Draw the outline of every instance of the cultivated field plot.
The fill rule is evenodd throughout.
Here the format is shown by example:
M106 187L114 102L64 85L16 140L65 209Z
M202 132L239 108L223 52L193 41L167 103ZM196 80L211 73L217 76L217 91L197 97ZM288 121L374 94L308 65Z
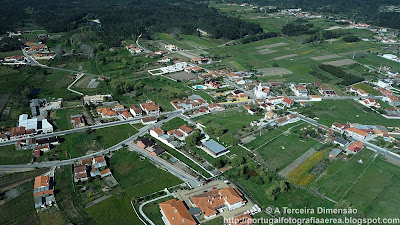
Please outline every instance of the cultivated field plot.
M298 132L301 132L300 128L304 126L300 126L290 130L290 132L281 135L272 141L265 145L262 145L257 151L262 158L266 161L270 169L276 169L280 170L284 168L303 154L311 148L315 148L319 145L318 142L312 139L308 139L300 140ZM272 138L263 141L264 144L269 140Z
M364 149L352 157L349 161L336 171L330 179L321 186L319 188L320 193L324 194L335 201L339 201L346 196L352 187L357 181L362 174L368 167L373 160L374 152L368 149Z
M3 94L5 95L1 95L0 98L0 112L1 112L3 108L6 104L10 96L10 94Z
M165 76L169 77L175 80L183 81L188 80L195 78L197 78L197 74L193 73L181 72L175 72L177 73L166 74Z
M400 121L394 120L386 119L378 114L373 112L369 112L363 111L364 106L353 100L325 100L320 102L314 102L314 106L311 108L304 108L298 109L299 112L305 114L311 113L317 117L319 122L329 127L335 122L341 123L345 123L349 122L373 125L394 126L400 126Z
M290 55L286 55L273 58L273 60L280 60L290 58L297 56L299 55L297 54L288 54Z
M378 157L348 194L345 199L349 200L358 210L371 217L389 217L394 215L398 215L398 201L400 198L400 192L398 191L400 188L400 168L383 160L383 158Z
M351 59L342 59L344 60L339 60L323 63L325 64L334 66L338 67L340 66L344 66L351 65L357 63L357 62Z
M264 55L275 53L278 52L276 50L272 50L268 48L264 49L258 50L258 53Z
M258 71L262 73L262 76L278 76L290 74L294 74L291 71L285 68L282 68L275 67L271 68L266 68L258 69Z
M340 57L342 57L336 54L329 54L331 55L327 55L321 56L312 57L310 58L316 61L320 61L325 60L332 59Z
M281 42L279 43L274 44L259 46L260 47L256 47L256 49L260 49L269 48L279 47L289 45L288 43Z
M86 210L93 218L101 224L108 225L136 224L140 224L141 223L139 219L136 215L132 207L128 197L125 193L116 193L111 197L91 207Z

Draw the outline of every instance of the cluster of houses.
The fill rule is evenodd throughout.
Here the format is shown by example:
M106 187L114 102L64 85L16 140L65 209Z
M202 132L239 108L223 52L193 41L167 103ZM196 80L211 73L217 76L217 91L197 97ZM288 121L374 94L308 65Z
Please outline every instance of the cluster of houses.
M50 51L47 45L44 44L40 42L36 43L32 42L27 42L26 41L25 46L27 46L24 50L30 55L34 57L36 60L41 59L46 59L46 60L50 59L54 59L55 55L55 53Z
M0 62L1 64L10 65L18 65L25 64L27 63L27 59L23 56L19 55L15 56L16 55L12 56L11 56L3 58L1 59L0 57Z
M144 52L144 49L141 47L135 44L131 44L127 46L126 47L126 48L132 55L137 54Z
M45 153L51 150L52 148L60 143L60 141L58 137L51 137L47 138L43 138L39 139L31 138L20 140L17 141L15 145L16 150L33 150L33 153L34 157L39 157Z
M225 110L225 107L223 105L216 103L212 103L205 106L200 106L199 108L192 111L188 112L188 116L190 117L194 117L206 114L212 112L217 111L221 111Z
M200 218L207 219L211 219L224 212L230 212L238 209L246 205L247 201L243 194L236 188L230 186L218 189L214 189L192 196L187 199L187 203L179 199L172 199L158 204L162 215L162 219L165 224L176 225L180 224L197 225ZM230 225L248 224L252 224L252 217L248 214L240 214L231 221L241 222L239 223L230 223ZM188 206L192 207L189 210Z
M132 119L135 117L139 117L147 115L150 116L154 116L159 114L160 112L160 107L155 103L151 101L152 102L147 102L139 104L140 107L133 105L129 109L126 109L124 105L118 105L111 107L105 107L97 108L96 110L98 115L103 119L112 119L117 118L120 120L127 120ZM79 124L84 126L84 124L78 122L82 121L79 116L76 122L80 123ZM146 118L142 118L142 120L146 121Z
M143 150L147 151L153 155L155 156L159 156L163 154L166 150L165 148L157 144L153 139L146 137L140 137L142 138L138 138L135 142L131 143ZM153 133L160 133L158 130L154 131L153 131ZM171 142L170 144L172 144Z
M166 132L160 128L154 128L149 131L150 135L168 146L172 148L178 148L183 145L180 143L184 141L186 137L190 136L195 130L194 128L188 125L181 125L180 127Z
M100 178L103 178L112 175L111 170L108 168L107 163L105 158L102 154L101 156L87 158L77 162L73 165L74 177L74 182L83 182L87 181L91 177L95 177L100 176Z
M177 110L188 110L192 109L196 107L202 106L206 106L207 104L207 103L204 99L197 95L193 95L186 98L185 96L183 99L176 99L172 101L171 102L172 106Z
M343 150L347 154L353 154L359 152L364 146L363 142L371 140L377 137L382 137L386 140L391 141L395 140L389 134L389 132L387 128L383 126L379 125L365 125L353 123L347 123L343 124L337 123L333 123L331 127L334 130L338 132L342 135L345 135L348 139L354 141L349 141L341 136L336 136L332 143L337 144L341 147L333 149L329 156L332 158L336 158Z

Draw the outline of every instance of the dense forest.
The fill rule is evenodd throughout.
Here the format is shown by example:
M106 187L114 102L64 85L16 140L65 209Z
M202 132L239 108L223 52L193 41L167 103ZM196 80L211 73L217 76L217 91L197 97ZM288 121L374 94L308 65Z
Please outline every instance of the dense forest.
M0 33L15 29L16 27L20 27L32 21L37 25L41 26L51 32L67 32L75 29L83 25L87 25L92 19L100 19L101 25L91 27L96 31L96 35L110 45L118 45L121 40L129 38L134 38L143 32L144 36L151 37L152 33L171 31L186 34L195 34L198 28L204 30L216 38L235 39L241 38L247 35L254 35L262 32L261 27L257 24L246 22L236 18L232 18L222 14L217 9L208 7L208 2L204 2L193 0L130 0L126 1L118 0L111 1L105 0L82 0L78 1L58 0L20 0L17 2L9 0L0 0L2 6L0 9Z
M284 8L301 8L304 10L309 10L329 14L333 14L342 15L350 19L371 23L375 25L398 29L400 29L400 13L392 12L380 12L379 9L381 6L394 5L399 5L399 0L323 0L273 0L250 0L246 1L240 0L219 0L218 2L234 3L232 2L241 3L246 2L256 4L262 6L272 5Z

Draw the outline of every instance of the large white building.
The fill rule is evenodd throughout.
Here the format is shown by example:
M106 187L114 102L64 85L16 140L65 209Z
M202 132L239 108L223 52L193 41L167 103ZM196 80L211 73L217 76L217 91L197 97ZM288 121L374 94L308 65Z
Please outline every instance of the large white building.
M42 133L49 133L53 132L53 126L46 120L48 119L38 120L38 118L31 118L30 120L27 114L22 114L19 116L18 127L25 127L26 130L34 130L35 133L41 132Z
M254 94L256 97L257 98L267 98L270 94L270 89L267 87L263 87L260 81L259 86L258 86L254 88Z

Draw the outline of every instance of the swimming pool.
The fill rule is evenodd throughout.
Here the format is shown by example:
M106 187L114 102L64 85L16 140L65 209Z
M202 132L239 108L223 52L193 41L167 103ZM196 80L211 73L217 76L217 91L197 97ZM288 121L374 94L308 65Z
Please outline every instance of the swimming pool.
M194 87L197 89L206 89L206 87L202 85L198 85Z

